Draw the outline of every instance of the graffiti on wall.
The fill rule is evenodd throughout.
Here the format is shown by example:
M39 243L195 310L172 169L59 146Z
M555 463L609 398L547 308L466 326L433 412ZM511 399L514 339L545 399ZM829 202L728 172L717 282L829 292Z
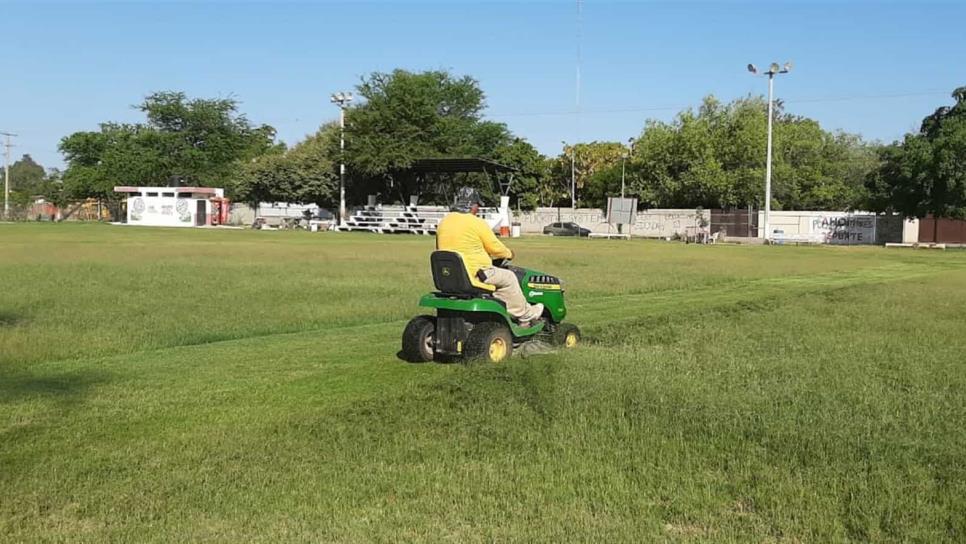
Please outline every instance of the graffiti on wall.
M131 200L131 210L130 214L131 220L136 221L141 220L146 210L146 205L143 198L138 197Z
M194 200L186 198L144 197L139 196L129 199L128 204L130 221L145 224L164 225L192 224L192 204Z
M842 245L857 244L875 244L876 232L876 219L874 215L826 215L812 218L812 232L823 235L825 243Z
M190 210L188 201L185 199L178 199L176 203L179 220L183 222L191 222L191 217Z

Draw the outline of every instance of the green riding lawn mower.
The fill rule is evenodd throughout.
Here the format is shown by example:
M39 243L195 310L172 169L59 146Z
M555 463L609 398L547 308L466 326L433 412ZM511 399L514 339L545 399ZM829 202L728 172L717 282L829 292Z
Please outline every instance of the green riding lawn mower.
M415 317L407 324L402 337L402 358L411 362L441 361L446 362L479 360L497 363L507 360L517 348L528 342L542 341L553 346L572 348L580 341L580 331L575 325L562 322L566 316L563 285L558 278L533 270L512 266L506 260L495 261L494 265L510 270L517 276L526 299L530 304L541 303L545 306L542 318L522 326L509 315L504 304L493 296L491 292L474 286L470 281L464 262L458 253L449 251L436 251L430 256L434 283L437 291L423 296L418 304L422 307L435 309L436 316L424 315Z

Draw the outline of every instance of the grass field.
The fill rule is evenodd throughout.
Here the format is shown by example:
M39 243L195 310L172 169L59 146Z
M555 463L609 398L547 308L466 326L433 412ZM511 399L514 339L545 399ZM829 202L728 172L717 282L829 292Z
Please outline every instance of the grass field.
M228 542L413 541L830 542L834 541L959 542L966 540L966 253L850 248L745 247L532 238L512 241L520 263L565 277L570 317L585 330L586 343L575 351L515 359L501 366L406 364L396 358L401 330L431 282L427 265L432 239L283 232L144 229L89 225L0 225L0 541Z

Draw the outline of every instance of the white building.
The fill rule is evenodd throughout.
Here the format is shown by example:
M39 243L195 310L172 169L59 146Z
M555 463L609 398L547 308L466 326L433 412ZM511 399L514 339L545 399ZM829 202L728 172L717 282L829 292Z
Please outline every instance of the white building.
M227 220L228 210L228 201L224 197L224 190L220 188L194 187L147 187L119 186L114 188L115 192L127 194L127 223L132 225L182 227L204 226L222 224Z

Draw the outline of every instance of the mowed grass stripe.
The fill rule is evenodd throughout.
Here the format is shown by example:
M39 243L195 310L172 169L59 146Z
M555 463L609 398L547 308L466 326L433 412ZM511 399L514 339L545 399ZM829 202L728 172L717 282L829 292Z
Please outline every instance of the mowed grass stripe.
M618 295L567 305L574 308L573 315L589 318L591 323L612 318L621 319L626 318L633 319L647 315L657 315L678 311L699 311L704 308L785 296L796 296L806 293L843 288L858 285L907 280L943 273L949 268L909 263L890 263L890 264L857 270L804 276L790 276L756 279L707 287L701 286L690 289L681 289L660 293L645 293Z
M66 403L55 394L20 399L47 412L2 443L3 464L17 469L1 479L0 493L17 500L0 501L0 530L15 540L30 538L112 541L452 541L535 540L716 542L763 541L959 541L964 532L964 377L961 366L966 278L961 272L948 272L923 280L843 287L794 298L795 303L713 308L699 318L676 312L661 320L627 324L606 343L500 366L407 365L388 361L380 349L365 350L365 336L341 335L332 361L312 363L314 340L303 335L279 337L235 351L229 343L170 350L110 361L113 375ZM343 398L331 376L356 367L361 370L351 396ZM370 338L379 345L394 343L394 330ZM217 352L201 366L198 353Z
M348 325L404 320L412 315L417 297L432 286L427 259L433 247L432 238L274 232L128 228L84 224L17 225L0 228L0 276L13 279L0 287L0 369L39 362L102 356L159 348ZM705 287L739 285L761 278L847 272L899 262L938 268L963 265L953 253L884 251L880 248L700 247L644 241L620 242L534 238L511 240L522 264L562 276L568 283L568 301L579 309L579 304L627 294L666 293Z
M754 302L759 300L798 296L802 294L859 285L913 279L941 273L949 268L909 263L892 263L885 265L858 270L805 276L790 276L778 278L767 278L685 289L676 289L660 293L651 292L600 297L590 302L568 303L569 321L592 328L603 324L677 312L696 312L721 306ZM166 347L131 352L131 354L161 352L184 347L201 346L221 343L236 344L239 350L276 336L314 335L321 351L328 345L340 345L347 334L363 338L395 330L400 333L408 318L374 322L334 324L306 330L258 333L247 336L202 340ZM45 364L67 363L88 359L84 356L60 361L51 361ZM417 315L425 310L414 305L411 315Z

